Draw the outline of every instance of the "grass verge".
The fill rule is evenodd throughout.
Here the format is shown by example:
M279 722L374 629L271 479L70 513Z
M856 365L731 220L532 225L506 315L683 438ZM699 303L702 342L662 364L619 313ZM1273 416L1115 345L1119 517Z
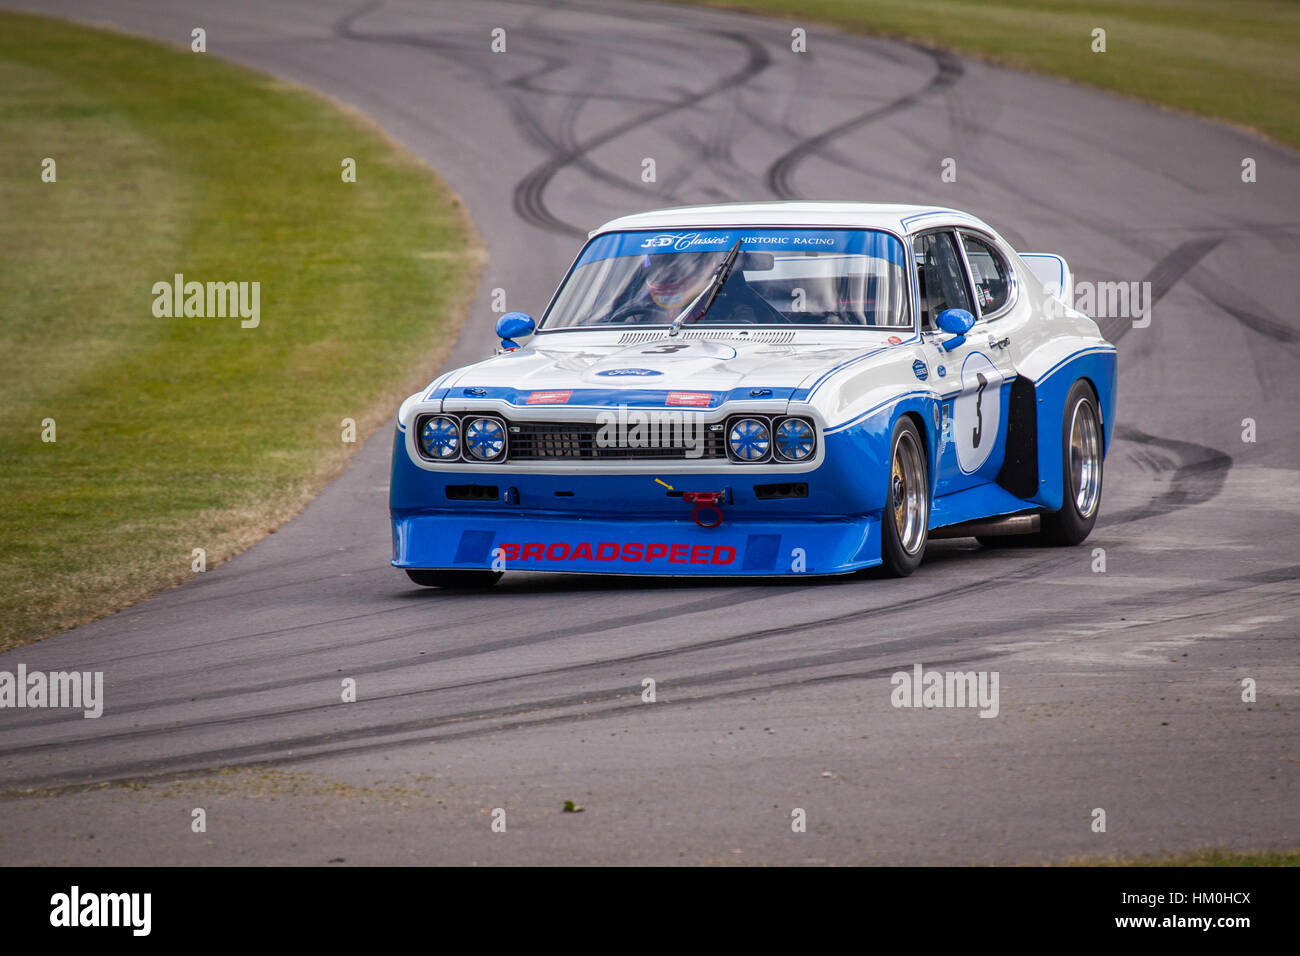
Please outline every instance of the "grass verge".
M343 466L357 445L343 442L344 419L355 420L358 443L392 415L399 399L426 382L454 337L483 257L460 203L429 170L366 122L305 90L207 56L42 17L0 12L0 352L6 361L0 394L0 649L13 648L117 610L193 576L194 549L203 548L209 570L290 518ZM191 282L260 282L259 325L245 329L239 317L157 317L153 287L178 273ZM341 178L345 157L356 162L356 183ZM42 181L45 159L53 159L55 182Z
M855 32L912 39L1010 66L1055 75L1252 129L1293 147L1300 147L1300 40L1300 5L1291 0L1040 0L782 0L678 0L827 24ZM1093 29L1105 29L1106 52L1093 53Z
M1204 848L1188 852L1165 856L1120 857L1111 855L1080 857L1066 861L1068 865L1118 867L1300 867L1300 848L1276 850L1256 850L1236 851L1223 848Z

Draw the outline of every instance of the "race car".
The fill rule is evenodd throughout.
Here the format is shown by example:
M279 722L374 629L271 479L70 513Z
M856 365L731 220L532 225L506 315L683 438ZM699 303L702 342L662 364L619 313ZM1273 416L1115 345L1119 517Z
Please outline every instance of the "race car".
M955 209L887 204L783 202L684 207L617 218L592 232L538 322L520 311L499 317L497 354L443 375L401 404L396 423L390 501L395 565L421 586L466 588L492 585L507 571L686 576L825 576L881 567L885 575L904 576L919 567L930 538L972 536L993 547L1006 535L1020 542L1073 546L1088 537L1100 510L1105 455L1114 431L1116 352L1091 318L1073 308L1071 270L1059 254L1017 253L989 224Z

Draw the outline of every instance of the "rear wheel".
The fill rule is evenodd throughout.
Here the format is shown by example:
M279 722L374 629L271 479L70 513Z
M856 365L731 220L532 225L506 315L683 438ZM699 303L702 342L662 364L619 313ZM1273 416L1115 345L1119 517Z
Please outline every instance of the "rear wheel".
M1102 431L1096 395L1088 383L1081 380L1075 382L1067 396L1062 428L1063 503L1060 511L1042 516L1041 539L1043 544L1062 546L1076 545L1088 537L1098 516L1102 492L1104 452Z
M900 577L910 575L921 562L928 538L929 500L929 485L926 459L918 430L910 418L905 416L896 423L891 440L890 473L886 506L882 514L882 564L884 572L891 576Z
M439 570L405 569L407 575L415 584L427 587L436 587L454 589L474 589L492 587L501 577L503 572L474 570Z

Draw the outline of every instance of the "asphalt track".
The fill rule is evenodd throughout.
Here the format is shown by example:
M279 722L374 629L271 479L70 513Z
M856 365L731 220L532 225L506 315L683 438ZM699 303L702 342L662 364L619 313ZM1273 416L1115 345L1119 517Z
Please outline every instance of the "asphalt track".
M0 863L974 863L1300 843L1298 449L1300 157L1250 134L1082 88L893 42L809 29L808 53L790 52L790 23L655 4L563 2L47 0L26 5L188 45L192 27L207 29L209 52L316 88L363 111L438 170L465 200L492 256L453 364L484 356L492 343L489 289L505 288L509 307L540 312L587 229L621 213L684 203L793 197L943 203L981 214L1021 249L1064 253L1081 280L1150 280L1157 298L1149 327L1106 321L1120 349L1119 435L1109 458L1101 524L1083 548L985 551L971 540L937 543L920 571L903 582L860 577L819 585L652 581L511 574L489 595L418 590L389 565L386 489L390 434L374 435L345 474L296 519L240 557L121 614L0 658L0 668L104 670L107 708L98 721L65 711L5 711L0 717L0 789L38 789L0 802ZM914 666L999 672L1001 712L893 709L889 674ZM492 28L507 29L507 53L489 52ZM1258 161L1258 183L1240 181L1242 158ZM656 159L658 182L641 183L642 158ZM945 156L958 160L957 183L938 177ZM339 701L344 677L357 680L358 702ZM642 679L657 681L657 702L641 702ZM807 833L792 832L793 809L807 811ZM195 807L207 811L206 833L190 830ZM506 810L506 833L491 831L493 808ZM1257 681L1258 701L1242 702L1245 677ZM1094 807L1107 811L1106 833L1092 831ZM1256 420L1257 442L1243 442L1243 418ZM1093 548L1105 548L1106 572L1095 573Z

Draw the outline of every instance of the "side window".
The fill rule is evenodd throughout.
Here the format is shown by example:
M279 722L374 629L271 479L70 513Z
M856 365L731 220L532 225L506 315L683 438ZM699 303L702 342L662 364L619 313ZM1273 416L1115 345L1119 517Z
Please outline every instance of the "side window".
M1010 289L1007 266L999 252L988 242L963 233L962 239L970 270L976 298L982 315L996 312L1006 304Z
M956 243L952 233L944 231L921 235L914 242L921 306L922 328L929 330L935 329L935 319L939 313L952 308L974 311Z

